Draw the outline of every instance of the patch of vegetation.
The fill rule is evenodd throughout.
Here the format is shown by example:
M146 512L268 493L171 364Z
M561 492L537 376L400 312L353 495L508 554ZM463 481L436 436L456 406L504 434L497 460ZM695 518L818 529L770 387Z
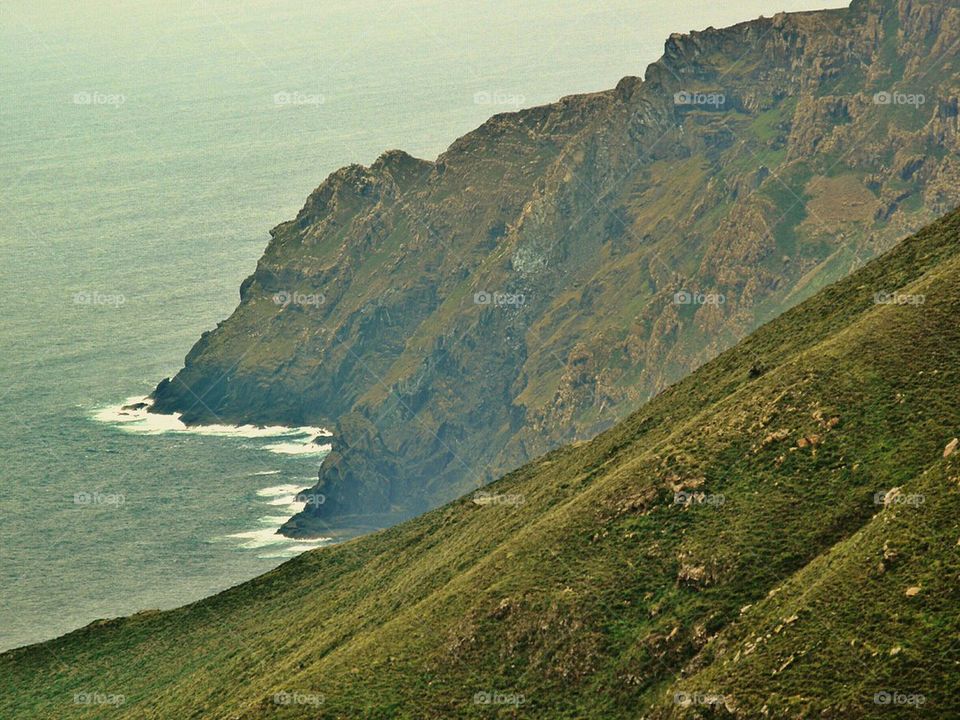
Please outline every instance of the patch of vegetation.
M259 578L184 608L95 623L68 636L0 655L0 714L5 718L391 718L490 717L582 718L689 717L711 713L739 717L890 717L876 698L924 695L910 717L952 717L960 694L956 584L960 461L942 451L960 427L960 323L960 212L956 212L770 323L594 440L556 450L466 497L386 531L300 556ZM876 304L875 292L894 292L925 299L924 304ZM123 704L106 706L83 700L123 695Z

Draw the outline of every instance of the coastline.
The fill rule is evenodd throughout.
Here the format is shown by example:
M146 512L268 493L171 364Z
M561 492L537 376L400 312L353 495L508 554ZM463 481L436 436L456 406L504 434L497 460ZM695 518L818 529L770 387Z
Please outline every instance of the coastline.
M186 424L179 412L161 413L151 411L154 402L150 396L130 396L120 403L101 407L93 412L91 419L111 426L124 433L147 435L180 434L262 441L255 449L282 456L315 456L321 460L330 452L331 444L323 441L333 436L326 428L311 426L293 427L281 425ZM219 538L234 541L240 549L262 551L259 558L287 558L334 542L339 533L315 534L309 537L294 537L283 534L280 530L311 503L322 503L324 498L308 494L316 480L305 477L302 483L286 481L278 483L276 478L283 473L278 469L254 471L253 476L269 477L274 484L256 489L256 494L275 514L267 514L257 518L258 527L227 534Z
M94 412L93 417L96 421L118 426L122 431L141 434L186 433L202 435L248 439L276 438L283 441L263 446L266 450L279 454L297 455L312 454L327 454L331 448L331 444L318 442L322 438L331 438L334 434L325 428L312 426L293 427L281 425L229 424L189 424L182 421L182 412L162 413L151 411L153 400L150 396L131 396L121 403L102 407Z

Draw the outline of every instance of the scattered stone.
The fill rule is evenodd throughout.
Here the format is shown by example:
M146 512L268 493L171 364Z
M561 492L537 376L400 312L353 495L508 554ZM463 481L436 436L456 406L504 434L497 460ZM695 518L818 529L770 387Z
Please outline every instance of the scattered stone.
M790 435L790 431L784 427L768 434L763 441L763 445L766 445L776 441L781 441L785 439Z
M946 458L953 454L957 448L960 443L960 439L954 438L948 443L944 449L943 453L943 457Z
M912 586L906 589L905 594L908 597L913 597L917 595L921 592L921 587L917 586Z
M894 504L898 498L902 495L902 490L898 487L894 487L887 492L884 496L883 500L883 504L885 508L890 506Z
M681 584L697 587L704 585L708 575L706 567L702 565L691 565L683 564L678 573L678 579Z
M778 674L782 672L794 661L795 657L794 655L790 655L787 659L778 669L774 674Z
M514 609L512 600L508 597L502 599L496 608L491 612L491 616L496 619L501 619L510 613Z

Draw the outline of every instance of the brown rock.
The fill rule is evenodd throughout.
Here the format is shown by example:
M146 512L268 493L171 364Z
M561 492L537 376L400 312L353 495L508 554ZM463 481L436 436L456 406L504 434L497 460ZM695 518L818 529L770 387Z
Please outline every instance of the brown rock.
M790 432L787 428L782 428L768 434L763 441L763 446L777 441L781 441L785 439L789 436Z
M955 438L949 442L944 449L943 453L943 457L946 458L953 454L957 448L960 443L960 439Z

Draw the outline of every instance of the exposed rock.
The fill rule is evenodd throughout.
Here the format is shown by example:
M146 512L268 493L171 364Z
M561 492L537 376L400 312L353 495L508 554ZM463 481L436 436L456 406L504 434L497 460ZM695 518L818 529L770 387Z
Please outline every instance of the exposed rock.
M329 426L341 440L322 465L316 488L329 502L309 507L285 532L321 532L342 515L408 516L468 491L560 444L593 436L775 315L960 201L957 63L960 20L951 3L869 1L847 10L793 14L670 38L643 78L625 78L613 89L493 117L431 162L393 149L367 167L352 165L332 173L309 197L297 217L276 227L256 270L241 286L241 303L229 319L198 339L176 380L157 385L153 411L183 413L183 420ZM324 299L322 303L274 302L279 293ZM913 106L893 91L925 95ZM805 435L804 446L817 446L819 435ZM755 365L745 375L755 379L766 369Z
M697 566L691 565L682 565L679 570L678 575L678 581L682 584L692 585L698 587L704 584L708 576L706 567L701 565Z
M763 440L763 446L774 442L778 442L784 440L790 436L790 430L785 428L781 428L768 434Z
M902 490L898 487L894 487L885 493L883 500L883 504L885 508L896 504L897 500L902 496Z

